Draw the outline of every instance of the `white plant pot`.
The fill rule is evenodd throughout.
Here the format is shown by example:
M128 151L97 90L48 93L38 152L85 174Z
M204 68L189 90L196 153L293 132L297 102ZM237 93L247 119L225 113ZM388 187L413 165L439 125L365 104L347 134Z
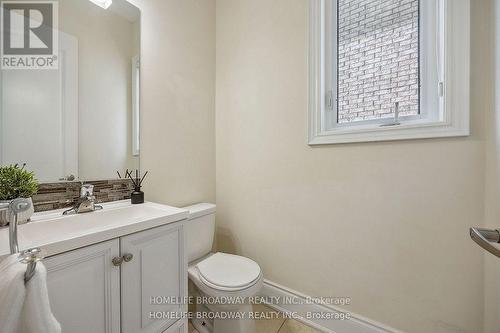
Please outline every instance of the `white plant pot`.
M6 226L12 221L14 221L14 217L11 213L8 207L11 202L12 201L0 201L0 227ZM34 208L32 200L32 198L27 198L30 202L30 207L27 211L19 213L18 216L18 224L24 224L28 222L34 213Z

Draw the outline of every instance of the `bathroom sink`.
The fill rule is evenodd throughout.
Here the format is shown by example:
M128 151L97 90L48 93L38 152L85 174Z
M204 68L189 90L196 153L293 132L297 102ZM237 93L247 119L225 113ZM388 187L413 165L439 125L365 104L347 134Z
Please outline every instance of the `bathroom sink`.
M62 216L62 210L34 214L30 223L19 226L18 231L19 246L21 250L37 247L41 247L45 256L53 255L92 244L104 241L151 228L182 220L188 217L188 211L177 208L148 202L140 205L131 205L128 200L103 205L103 210L83 214ZM1 228L0 233L0 257L9 254L8 228Z

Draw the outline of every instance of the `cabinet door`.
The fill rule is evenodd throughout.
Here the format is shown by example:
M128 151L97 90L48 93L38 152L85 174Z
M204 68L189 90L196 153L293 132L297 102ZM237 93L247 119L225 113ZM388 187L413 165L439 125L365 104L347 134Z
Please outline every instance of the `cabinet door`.
M81 333L120 333L120 272L118 267L113 267L112 258L119 255L119 240L113 240L47 258L43 261L48 271L47 280L49 294L52 311L62 327L62 332Z
M128 262L124 262L121 267L121 283L122 333L148 333L152 332L159 333L163 332L180 318L176 316L187 310L182 298L187 297L187 260L184 248L183 224L178 223L152 229L124 237L120 241L122 256L133 255L132 259ZM167 298L175 298L177 302L164 301Z

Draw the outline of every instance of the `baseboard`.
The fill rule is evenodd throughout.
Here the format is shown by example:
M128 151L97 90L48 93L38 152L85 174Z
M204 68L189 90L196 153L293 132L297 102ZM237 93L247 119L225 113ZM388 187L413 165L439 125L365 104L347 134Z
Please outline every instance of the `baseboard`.
M331 305L320 304L313 302L305 302L309 297L298 292L282 286L266 279L260 295L269 299L268 305L273 308L291 316L298 320L323 332L344 333L403 333L403 332L365 318L356 314L350 313L350 318L345 320L334 319L312 319L306 318L306 313L320 313L329 314L331 318L336 314L342 313L346 311ZM283 300L289 300L284 303Z

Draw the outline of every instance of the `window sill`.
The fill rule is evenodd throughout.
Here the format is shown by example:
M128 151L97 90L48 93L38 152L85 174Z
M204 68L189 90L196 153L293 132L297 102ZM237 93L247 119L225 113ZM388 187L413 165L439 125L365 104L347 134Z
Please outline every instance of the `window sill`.
M451 137L461 137L470 135L469 126L465 124L461 126L453 126L449 123L443 122L421 123L422 122L408 122L400 125L383 127L379 125L351 126L344 126L329 131L319 132L309 138L309 145L313 146L315 145L338 144L368 142L421 139Z

